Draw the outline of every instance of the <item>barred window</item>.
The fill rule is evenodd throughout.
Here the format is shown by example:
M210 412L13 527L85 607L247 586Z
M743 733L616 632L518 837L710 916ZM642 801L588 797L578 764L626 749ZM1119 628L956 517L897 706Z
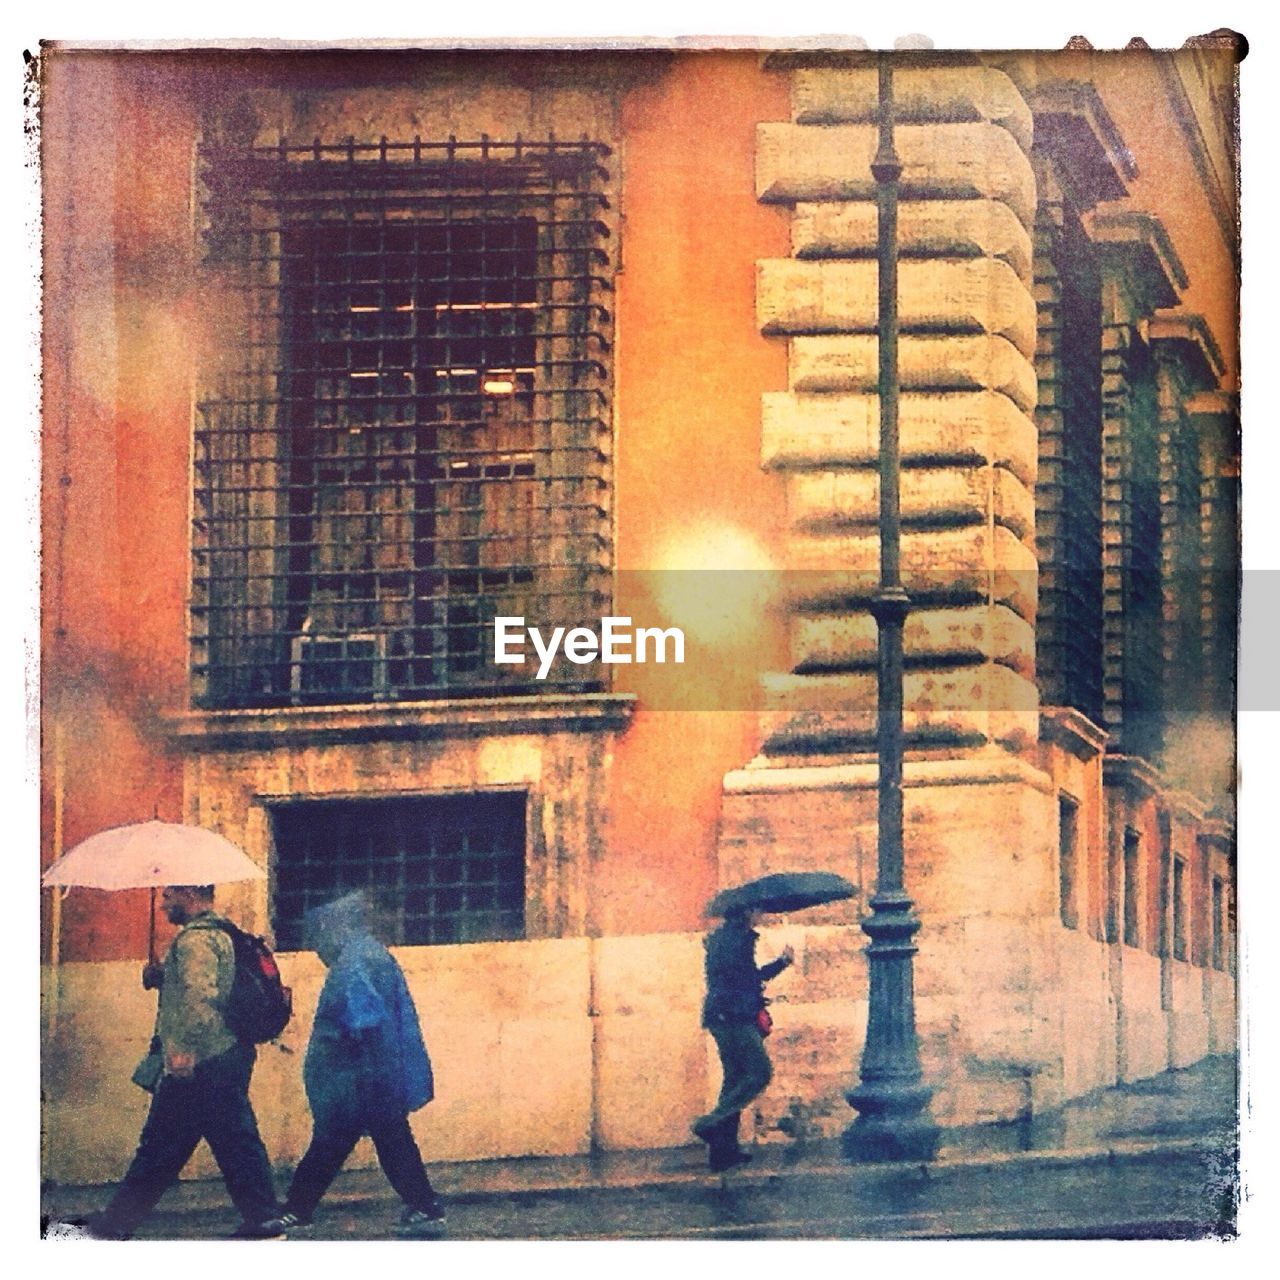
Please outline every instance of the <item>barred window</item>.
M1061 921L1067 928L1077 928L1079 924L1079 910L1077 900L1079 869L1078 841L1079 837L1078 802L1061 792L1059 798L1059 904Z
M1157 761L1163 749L1164 673L1162 634L1163 582L1161 558L1161 502L1159 464L1159 413L1151 350L1136 337L1127 355L1132 384L1130 413L1124 429L1122 490L1125 499L1120 544L1123 628L1121 703L1122 723L1109 726L1121 751Z
M1037 622L1037 668L1042 691L1047 702L1076 707L1097 723L1103 716L1102 393L1101 283L1096 258L1077 211L1067 201L1042 203L1036 227L1037 247L1036 267L1040 340L1036 363L1041 385L1038 419L1040 448L1036 519L1037 545L1041 568Z
M1174 958L1184 961L1188 960L1188 935L1187 884L1186 861L1181 858L1175 858L1173 864L1173 878L1172 893L1173 897L1172 942L1172 950Z
M1224 883L1220 877L1214 876L1212 880L1211 903L1211 961L1214 968L1220 970L1224 968Z
M388 945L415 945L520 939L525 934L525 796L522 792L348 801L307 801L278 806L271 812L274 839L273 928L280 950L306 948L305 911L356 890L364 890L374 908L376 932Z
M608 612L610 267L604 144L483 141L235 147L209 142L201 150L209 297L226 318L226 357L197 406L193 546L193 695L197 706L234 707L408 699L565 687L588 688L583 669L563 663L534 686L528 669L492 663L492 617L521 614L542 625L569 625Z
M1131 828L1126 828L1124 834L1123 863L1123 900L1124 904L1123 941L1126 946L1136 948L1141 946L1142 905L1139 899L1140 877L1141 839L1139 832Z

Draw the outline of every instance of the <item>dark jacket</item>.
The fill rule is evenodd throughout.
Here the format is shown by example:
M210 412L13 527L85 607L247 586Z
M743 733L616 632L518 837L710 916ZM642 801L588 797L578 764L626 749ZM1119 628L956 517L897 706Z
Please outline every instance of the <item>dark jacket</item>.
M765 1002L762 985L786 968L787 961L781 958L758 968L755 963L754 950L758 934L740 918L730 917L705 939L706 996L703 1007L703 1026L708 1028L732 1023L754 1023Z
M429 1102L434 1095L432 1071L413 1001L399 964L368 930L362 905L356 894L307 913L309 937L330 968L319 999L304 1066L304 1083L316 1122L355 1122L366 1126L376 1120L407 1115Z

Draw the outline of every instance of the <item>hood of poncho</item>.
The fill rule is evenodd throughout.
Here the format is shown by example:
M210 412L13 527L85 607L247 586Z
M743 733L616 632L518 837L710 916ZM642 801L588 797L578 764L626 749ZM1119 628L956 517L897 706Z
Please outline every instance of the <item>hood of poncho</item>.
M326 963L330 963L352 940L370 935L368 903L363 893L357 891L306 912L304 919L305 935L308 945L317 952Z

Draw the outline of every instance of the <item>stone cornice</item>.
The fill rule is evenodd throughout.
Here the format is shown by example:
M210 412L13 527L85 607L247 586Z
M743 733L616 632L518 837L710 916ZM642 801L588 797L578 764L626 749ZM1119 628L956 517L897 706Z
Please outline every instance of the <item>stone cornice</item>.
M762 67L769 71L864 68L875 65L883 51L870 49L857 37L847 37L840 47L830 47L837 38L820 37L829 47L774 49L762 55ZM925 67L947 67L979 65L981 60L975 53L965 50L894 50L892 56L894 69Z
M1163 789L1163 778L1159 771L1144 758L1118 754L1106 754L1103 759L1104 782L1132 785L1140 796L1153 796Z
M1034 114L1037 146L1056 159L1082 205L1087 208L1103 201L1118 199L1128 194L1128 183L1138 175L1137 164L1093 85L1070 81L1051 81L1038 86L1026 96Z
M1114 261L1131 274L1136 292L1142 296L1147 311L1176 306L1188 282L1186 271L1171 242L1161 220L1157 216L1106 203L1086 215L1085 224L1087 232L1106 260Z
M802 792L875 790L878 784L878 768L874 760L824 765L782 763L761 755L745 768L725 774L724 785L725 794L761 794ZM981 749L971 753L961 753L946 759L922 760L907 758L903 768L903 786L909 788L1002 784L1022 784L1045 793L1053 792L1053 782L1047 774L1025 760L997 749Z
M1237 393L1223 390L1200 391L1187 398L1185 403L1186 413L1191 416L1220 417L1235 417L1239 412L1239 398Z
M1234 857L1235 845L1235 833L1231 823L1218 818L1209 817L1204 820L1199 836L1200 839L1209 841L1221 847L1230 857Z
M1110 735L1074 707L1042 707L1040 717L1041 739L1055 742L1082 760L1090 760L1105 750Z
M544 734L565 731L616 731L627 727L637 699L631 694L553 694L503 698L453 699L428 702L216 711L171 712L166 718L170 738L188 750L267 749L284 745L500 735Z
M1189 817L1198 824L1204 820L1207 810L1206 804L1191 793L1183 790L1170 790L1164 793L1164 798L1169 808L1180 816Z
M1216 389L1225 371L1225 365L1220 349L1202 315L1189 312L1164 310L1154 313L1149 323L1148 337L1153 346L1163 343L1169 344L1190 371L1192 378L1205 389Z

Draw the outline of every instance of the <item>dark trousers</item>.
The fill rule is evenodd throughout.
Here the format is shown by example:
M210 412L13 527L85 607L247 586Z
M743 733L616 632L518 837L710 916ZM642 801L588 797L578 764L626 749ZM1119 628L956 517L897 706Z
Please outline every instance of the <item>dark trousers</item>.
M723 1138L735 1147L738 1121L741 1112L766 1088L772 1077L772 1068L757 1024L753 1023L729 1023L709 1028L717 1046L723 1072L722 1086L715 1108L694 1122L694 1133L709 1138Z
M358 1119L336 1119L314 1124L311 1142L295 1172L284 1209L304 1221L310 1220L315 1209L362 1135L367 1132L373 1141L381 1167L396 1193L412 1209L427 1210L436 1200L406 1115L379 1118L367 1123Z
M202 1138L207 1141L220 1168L229 1195L244 1221L254 1225L273 1218L278 1210L268 1159L247 1094L256 1054L252 1046L240 1043L227 1052L198 1064L191 1080L163 1077L155 1092L135 1156L116 1194L96 1224L102 1234L128 1238L180 1174Z

